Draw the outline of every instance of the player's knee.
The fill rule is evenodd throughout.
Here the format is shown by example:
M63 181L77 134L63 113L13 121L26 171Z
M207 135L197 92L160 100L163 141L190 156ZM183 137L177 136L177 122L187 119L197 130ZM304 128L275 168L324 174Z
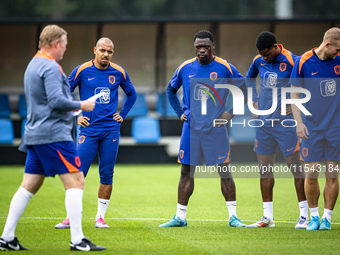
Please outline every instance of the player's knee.
M66 190L70 188L75 188L84 189L84 177L83 172L76 172L74 173L68 173L61 175L60 176L64 184Z
M79 176L77 180L77 181L78 186L84 187L85 183L84 178L83 176Z
M305 182L306 184L311 185L316 185L318 183L318 179L317 178L313 178L308 176L307 178L306 176Z
M305 172L302 165L300 166L290 166L290 169L295 179L304 179L305 177Z
M78 172L80 173L75 176L77 178L74 178L73 185L75 188L84 189L85 182L84 179L84 174L83 176L82 172Z
M337 186L339 185L339 181L338 178L334 178L332 175L329 179L329 177L326 177L326 185L329 186L337 185Z
M193 166L182 164L181 169L181 178L185 178L186 177L190 178L191 174L190 176L190 173L195 171L195 166Z

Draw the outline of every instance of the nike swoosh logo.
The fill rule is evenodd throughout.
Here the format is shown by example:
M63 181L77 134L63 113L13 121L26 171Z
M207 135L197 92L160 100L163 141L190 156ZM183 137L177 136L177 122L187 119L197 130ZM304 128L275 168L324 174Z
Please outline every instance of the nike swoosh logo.
M310 74L314 75L318 73L318 71L317 72L313 72Z
M291 151L293 148L292 148L288 150L287 148L287 152Z
M18 243L16 246L14 246L9 243L8 244L8 245L11 249L16 250L20 250L20 247Z
M117 141L119 139L113 139L113 142Z
M226 157L224 155L223 157L219 157L219 159L222 159Z
M191 78L195 76L196 75L189 75L189 78Z
M76 246L77 249L83 251L90 251L90 247L87 243L86 247Z
M265 63L261 63L261 67L263 65L267 65Z
M88 81L90 81L96 78L88 78Z
M106 202L98 201L101 203L106 205Z

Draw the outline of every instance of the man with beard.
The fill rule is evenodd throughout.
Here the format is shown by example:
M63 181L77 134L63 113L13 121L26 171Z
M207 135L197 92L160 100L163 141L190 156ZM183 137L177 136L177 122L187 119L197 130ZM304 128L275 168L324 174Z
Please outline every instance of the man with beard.
M119 65L110 62L114 52L114 47L113 42L108 38L104 37L99 39L94 49L95 59L78 66L72 72L68 79L71 87L71 93L78 86L81 99L97 96L97 105L93 112L83 112L83 116L78 118L78 123L81 127L77 144L77 148L82 164L82 168L85 178L98 150L99 160L99 164L100 184L98 194L98 208L95 223L95 228L110 228L105 222L104 217L110 201L112 190L114 167L118 151L121 124L132 107L136 99L136 92L126 71ZM118 89L120 85L127 97L120 113L117 113L118 97ZM55 228L60 229L69 228L69 218L67 217L64 221L56 225Z

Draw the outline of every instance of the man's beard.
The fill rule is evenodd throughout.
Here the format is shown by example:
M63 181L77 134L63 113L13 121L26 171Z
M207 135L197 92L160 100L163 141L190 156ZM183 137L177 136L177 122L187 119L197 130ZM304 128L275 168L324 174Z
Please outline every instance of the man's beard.
M100 65L103 67L107 67L109 64L109 62L104 63L106 62L100 62Z

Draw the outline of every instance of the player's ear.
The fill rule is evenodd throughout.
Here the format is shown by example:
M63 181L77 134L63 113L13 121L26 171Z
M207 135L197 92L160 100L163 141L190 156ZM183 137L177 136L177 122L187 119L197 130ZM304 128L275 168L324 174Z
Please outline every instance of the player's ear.
M96 54L96 47L94 47L94 54Z
M212 43L212 50L216 49L215 48L215 43Z
M60 41L61 40L57 39L52 43L54 44L52 44L54 48L57 48L58 44Z

